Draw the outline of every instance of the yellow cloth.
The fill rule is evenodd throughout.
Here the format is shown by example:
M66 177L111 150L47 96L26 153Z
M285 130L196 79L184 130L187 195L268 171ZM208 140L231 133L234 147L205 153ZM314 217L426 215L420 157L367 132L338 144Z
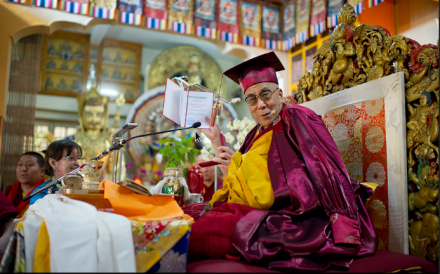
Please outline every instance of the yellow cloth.
M214 194L210 204L212 208L214 202L219 201L223 201L227 199L228 203L235 203L259 209L268 209L274 204L274 196L267 165L267 157L273 134L272 130L255 140L248 152L243 155L239 152L235 153L231 159L230 165L228 170L228 174L223 183L223 188L219 190Z
M34 259L34 263L33 272L40 272L49 273L51 272L50 265L50 241L45 221L42 221L40 228L39 233L37 240L35 254Z
M184 213L172 196L147 196L134 193L132 190L118 185L110 180L105 180L101 183L104 187L104 198L109 200L116 214L120 214L132 220L141 220L145 221L154 220L165 220L177 217L184 217Z

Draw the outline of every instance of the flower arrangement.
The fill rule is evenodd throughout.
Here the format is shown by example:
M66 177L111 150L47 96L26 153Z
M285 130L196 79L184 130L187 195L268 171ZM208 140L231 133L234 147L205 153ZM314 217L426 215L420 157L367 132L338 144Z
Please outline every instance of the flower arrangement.
M224 134L226 141L230 145L232 145L234 150L237 152L241 145L244 141L246 136L249 132L257 123L245 117L241 120L236 119L232 121L227 124L227 129L231 131ZM207 141L208 142L204 142L204 146L200 152L204 156L204 160L210 160L208 155L214 155L211 142ZM234 134L230 133L234 131ZM236 137L233 135L236 134Z
M228 123L227 128L232 131L235 131L237 134L237 141L234 145L233 148L237 151L240 147L241 145L244 141L246 136L253 127L255 127L256 123L255 121L250 120L246 117L245 117L241 120L235 119L235 120ZM225 133L226 142L230 144L234 143L234 137L230 132Z

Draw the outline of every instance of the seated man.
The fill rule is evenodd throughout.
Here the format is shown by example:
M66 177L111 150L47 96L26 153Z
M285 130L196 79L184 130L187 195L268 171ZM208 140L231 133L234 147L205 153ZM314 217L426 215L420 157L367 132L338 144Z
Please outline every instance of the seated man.
M33 189L41 185L44 181L44 175L45 165L43 156L36 152L25 152L20 158L17 164L16 171L17 180L14 184L7 187L5 191L5 194L8 198L14 205L18 212L17 218L21 217L27 209L29 207L30 201L22 201L23 197L31 193Z
M215 166L211 166L207 167L201 167L200 169L203 174L204 183L203 187L202 196L204 197L204 201L208 201L211 200L214 193L215 171ZM221 189L223 185L223 180L219 177L217 177L217 189ZM196 162L205 162L201 153L196 159ZM210 156L211 160L213 158L211 154Z
M246 61L228 70L224 74L241 85L245 100L253 117L259 123L249 133L239 151L232 155L226 147L220 147L219 129L218 125L202 130L212 143L216 156L213 160L221 163L222 172L227 175L223 183L223 188L216 192L201 216L192 226L189 248L189 261L207 258L243 258L249 263L262 265L271 268L292 268L304 270L324 270L333 265L349 268L353 258L375 254L377 247L377 237L361 198L365 198L373 192L349 177L336 145L320 117L310 110L302 106L283 104L283 92L278 85L276 72L285 69L275 54L271 52ZM228 171L224 168L229 165Z

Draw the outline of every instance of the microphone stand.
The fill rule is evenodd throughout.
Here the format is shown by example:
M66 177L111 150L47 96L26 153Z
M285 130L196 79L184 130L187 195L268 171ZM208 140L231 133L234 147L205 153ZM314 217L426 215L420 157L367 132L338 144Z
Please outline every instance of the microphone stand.
M96 157L91 159L92 160L99 160L104 157L108 154L113 151L119 150L129 141L138 138L143 137L160 134L165 133L172 132L194 128L197 128L201 126L201 122L195 122L191 127L181 128L163 131L139 135L130 138L126 140L122 139L118 141L117 141L111 146L107 149L102 152L101 154ZM116 177L120 178L120 166L118 171L117 169L117 171L119 176L114 176L116 179Z

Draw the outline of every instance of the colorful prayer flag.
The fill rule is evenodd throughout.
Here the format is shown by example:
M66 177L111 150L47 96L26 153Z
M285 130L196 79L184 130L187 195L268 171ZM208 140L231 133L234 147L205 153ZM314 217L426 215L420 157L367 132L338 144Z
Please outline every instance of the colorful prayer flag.
M337 19L337 15L342 7L344 3L344 0L330 0L328 1L327 12L327 26L328 28L332 28L336 26L338 23Z
M241 1L240 14L240 33L242 36L242 44L252 46L260 46L261 28L260 22L261 20L261 5L256 2L249 2Z
M169 12L169 19L168 23L169 25L169 29L177 32L189 34L194 34L193 25L193 0L169 0L169 4L168 8Z
M362 13L364 9L364 0L348 0L347 3L351 5L355 10L356 14L358 15Z
M379 4L385 1L383 0L369 0L369 6L370 8Z
M288 2L288 4L284 7L283 16L284 27L283 30L283 50L286 51L292 48L295 44L296 18L295 20L296 15L295 10L296 4L295 0Z
M281 49L281 43L277 42L281 40L280 15L278 8L269 6L262 6L262 26L261 37L263 40L263 45L266 49L270 49L275 50Z
M34 5L40 7L50 8L54 8L56 9L58 5L58 0L32 0L32 5ZM24 3L27 0L23 0Z
M217 20L217 13L216 0L195 0L194 13L194 23L196 30L196 35L199 36L209 38L216 38Z
M110 19L115 19L116 7L117 5L116 0L106 0L105 2L103 1L93 1L90 5L90 10L89 15L97 18Z
M311 16L310 23L310 37L313 37L323 32L324 32L325 28L326 14L326 0L312 0Z
M144 11L145 17L145 25L147 28L154 29L158 29L163 30L167 29L167 19L168 11L167 0L146 0L145 5Z
M89 1L87 0L73 0L69 1L65 0L62 0L61 3L62 3L61 8L63 10L70 13L81 14L85 15L86 14L87 14L89 3Z
M26 4L26 0L7 0L7 1L21 4Z
M297 43L298 44L304 42L308 39L308 34L310 19L310 8L311 0L297 0L296 5L296 34L295 39Z
M238 43L239 24L238 15L238 4L237 0L219 0L218 10L217 14L218 22L218 27L217 25L220 40L228 42Z
M117 10L118 10L117 15L117 20L122 23L138 25L140 25L142 20L142 15L143 5L142 0L119 0Z

